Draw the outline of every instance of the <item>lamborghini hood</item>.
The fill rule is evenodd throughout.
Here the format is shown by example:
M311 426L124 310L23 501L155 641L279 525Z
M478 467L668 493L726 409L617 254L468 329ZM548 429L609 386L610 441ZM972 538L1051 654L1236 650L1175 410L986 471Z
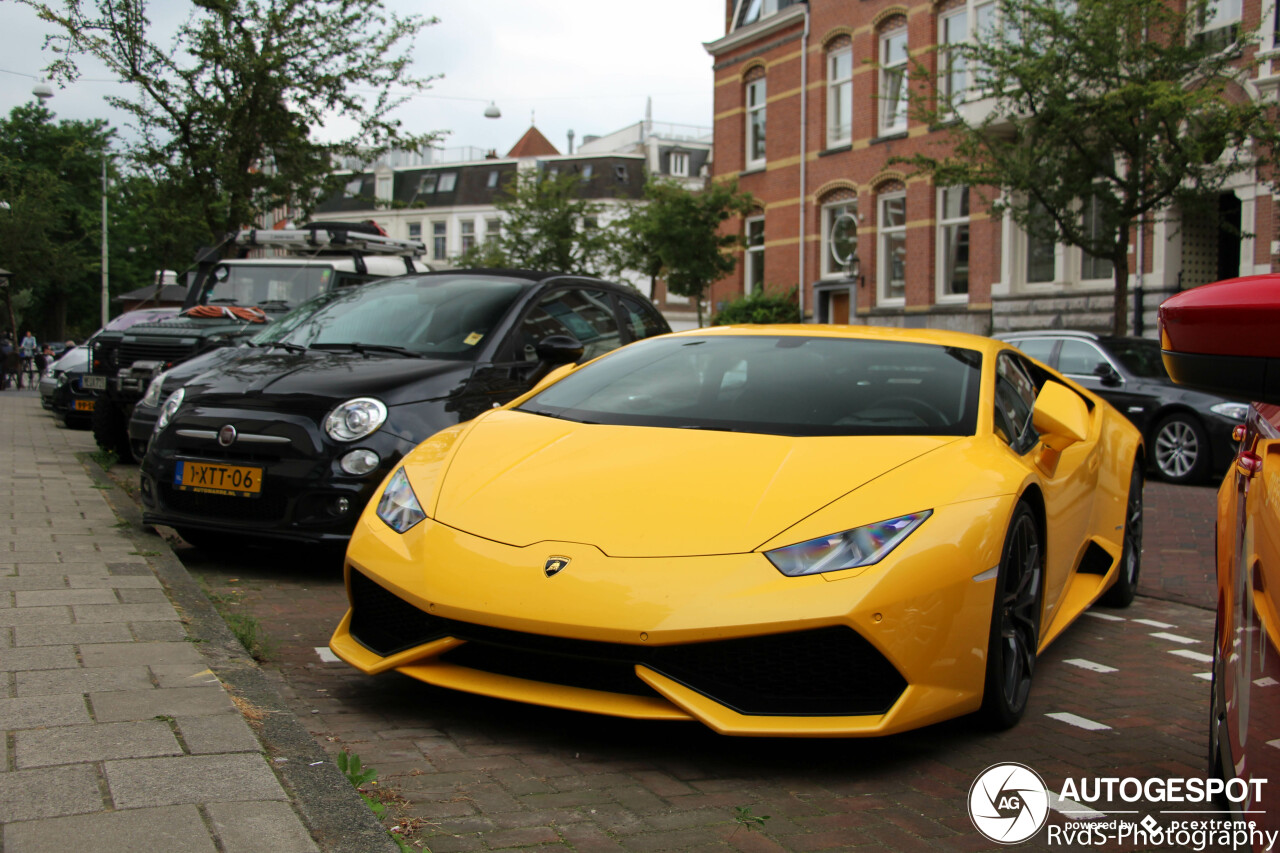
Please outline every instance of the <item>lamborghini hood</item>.
M519 547L543 541L585 543L616 557L673 557L750 552L813 512L892 469L956 440L952 437L796 437L695 430L585 424L506 410L493 412L472 425L449 464L429 514L441 523L480 537Z

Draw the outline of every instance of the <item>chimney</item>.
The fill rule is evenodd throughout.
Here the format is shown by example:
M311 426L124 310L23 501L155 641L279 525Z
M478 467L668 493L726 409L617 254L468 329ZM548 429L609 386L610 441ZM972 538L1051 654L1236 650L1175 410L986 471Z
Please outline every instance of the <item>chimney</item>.
M574 153L574 142L575 134L572 128L567 131L568 145L568 154L571 155Z

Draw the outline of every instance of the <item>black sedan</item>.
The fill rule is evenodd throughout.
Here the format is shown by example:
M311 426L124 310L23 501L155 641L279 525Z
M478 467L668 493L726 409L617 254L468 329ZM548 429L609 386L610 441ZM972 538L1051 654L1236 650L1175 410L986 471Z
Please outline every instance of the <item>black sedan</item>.
M633 289L591 278L520 271L463 270L402 277L363 285L329 303L270 348L244 353L194 378L165 400L140 472L145 523L170 525L194 546L224 545L232 533L239 539L344 544L371 494L404 454L433 433L514 399L559 365L590 359L635 340L669 332L669 326L655 308Z
M998 336L1110 401L1146 435L1150 461L1162 479L1176 483L1198 483L1227 468L1237 451L1232 436L1233 428L1244 421L1249 406L1243 401L1181 387L1173 383L1162 364L1159 342L1141 338L1098 335L1086 332L1056 330L1002 334Z

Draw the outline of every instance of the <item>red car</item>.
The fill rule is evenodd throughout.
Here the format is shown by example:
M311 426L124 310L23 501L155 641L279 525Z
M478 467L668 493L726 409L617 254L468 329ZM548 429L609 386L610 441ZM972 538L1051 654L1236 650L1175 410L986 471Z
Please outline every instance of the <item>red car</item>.
M1217 614L1209 736L1211 772L1225 779L1270 780L1272 787L1280 782L1280 275L1272 274L1227 280L1178 294L1160 305L1161 354L1171 377L1182 385L1255 399L1245 423L1236 428L1237 458L1218 491L1217 554ZM1246 817L1265 829L1280 830L1280 792L1250 784L1250 790L1263 789L1262 801L1245 804Z

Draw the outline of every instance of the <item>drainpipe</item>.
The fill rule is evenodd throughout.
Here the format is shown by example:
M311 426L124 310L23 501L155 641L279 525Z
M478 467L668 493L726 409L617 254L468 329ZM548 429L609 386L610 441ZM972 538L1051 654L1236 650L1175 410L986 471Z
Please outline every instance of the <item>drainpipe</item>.
M1144 291L1144 273L1145 213L1138 216L1138 243L1136 249L1136 262L1137 266L1135 286L1136 296L1135 301L1134 334L1140 337L1144 335L1145 329L1145 322L1142 316Z
M801 322L804 321L805 292L807 287L806 274L805 215L807 151L807 68L808 62L807 49L810 31L810 7L807 0L804 2L805 12L801 56L800 134L799 201L798 215L799 237L799 257L798 272L799 276L798 303Z

